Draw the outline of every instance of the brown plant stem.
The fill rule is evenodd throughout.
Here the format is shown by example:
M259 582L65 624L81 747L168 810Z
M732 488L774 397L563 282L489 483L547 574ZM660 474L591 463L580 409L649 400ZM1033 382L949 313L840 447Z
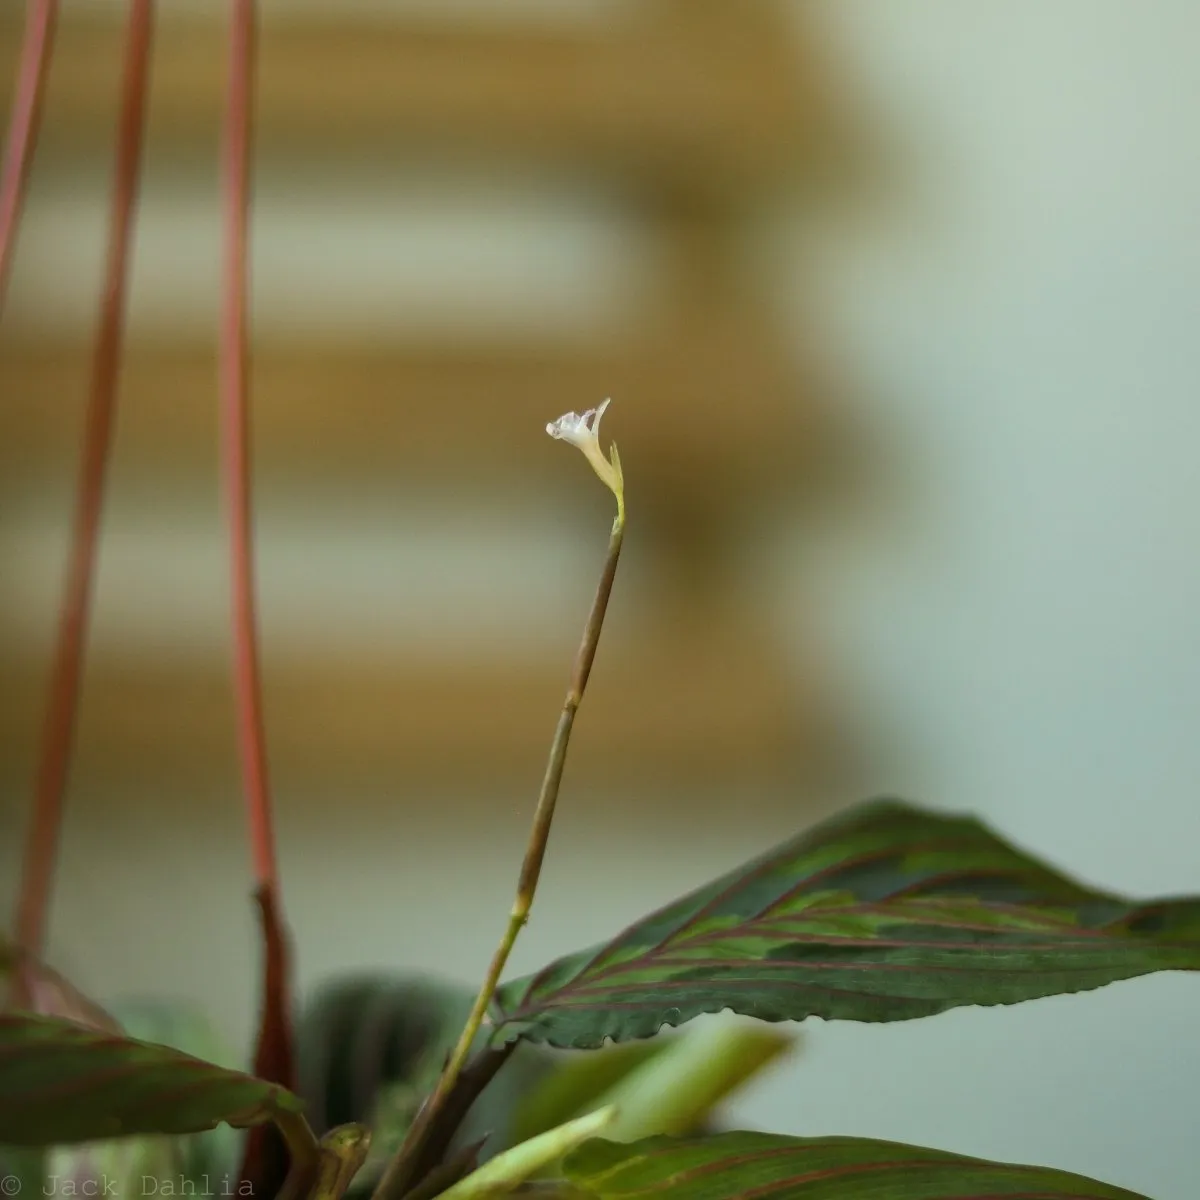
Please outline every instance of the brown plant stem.
M421 1180L417 1170L430 1135L455 1088L521 928L528 920L541 872L575 718L591 672L619 560L624 531L624 502L613 525L602 574L576 657L562 711L555 732L509 919L463 1031L434 1089L410 1127L401 1148L389 1164L374 1193L373 1200L399 1200Z
M33 810L25 853L16 924L18 943L31 954L41 956L63 811L65 787L76 722L85 638L90 608L106 472L118 384L129 273L129 263L143 135L153 11L152 0L133 0L129 9L128 32L116 150L115 179L107 259L99 325L94 346L88 407L71 548L39 756Z
M6 140L3 166L0 170L0 313L4 308L18 228L31 164L40 124L42 102L58 14L58 0L27 0L26 18L13 103Z
M456 1083L439 1112L429 1122L422 1146L415 1152L407 1173L415 1185L407 1192L406 1200L429 1200L475 1167L474 1159L460 1163L455 1161L458 1155L447 1157L453 1139L474 1102L517 1049L517 1042L513 1041L501 1047L490 1047L477 1054L460 1072Z
M238 743L247 824L261 924L264 957L260 1022L254 1064L256 1075L290 1088L294 1086L294 1065L290 1011L290 954L282 915L265 744L254 575L248 368L248 243L254 71L257 15L254 0L234 0L230 27L228 92L224 136L224 286L219 345L219 375L222 418L222 452L227 498L231 563L233 658ZM288 1171L288 1149L275 1126L260 1126L249 1132L240 1176L260 1195L277 1193Z

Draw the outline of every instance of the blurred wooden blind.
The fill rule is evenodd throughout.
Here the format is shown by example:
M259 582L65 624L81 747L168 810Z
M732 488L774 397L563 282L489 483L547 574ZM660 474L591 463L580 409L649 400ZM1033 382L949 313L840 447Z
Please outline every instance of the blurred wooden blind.
M653 573L652 610L615 625L602 649L571 769L655 765L664 772L735 773L824 759L831 733L817 687L798 687L775 637L743 598L732 516L771 504L803 470L822 424L819 388L776 334L764 301L744 281L738 242L753 204L797 173L823 136L825 79L777 5L753 0L659 0L578 28L352 19L331 2L325 14L266 21L261 34L257 105L258 152L319 163L351 149L416 162L429 155L486 162L501 172L550 168L616 191L652 235L664 267L656 308L632 333L602 334L582 346L395 338L383 346L263 340L253 354L256 457L262 475L338 486L398 473L541 489L549 496L595 488L583 465L541 445L546 421L615 397L608 419L631 480L633 560ZM344 661L318 652L268 656L264 669L271 755L291 771L537 770L560 699L568 665L557 649L542 660L496 647L486 662ZM162 659L97 644L89 663L80 743L93 770L159 760L198 770L233 754L227 662ZM184 336L131 343L124 366L116 467L123 480L166 475L182 490L216 476L213 344ZM78 451L88 354L86 340L0 334L0 497L39 477L65 482ZM105 155L111 141L122 33L119 20L70 13L62 19L38 164ZM223 95L225 30L217 19L165 19L158 30L149 123L151 154L215 154ZM0 742L7 765L26 768L45 681L46 662L11 635L1 644ZM0 23L0 73L11 80L20 33L13 5ZM598 567L606 525L597 518L594 531Z

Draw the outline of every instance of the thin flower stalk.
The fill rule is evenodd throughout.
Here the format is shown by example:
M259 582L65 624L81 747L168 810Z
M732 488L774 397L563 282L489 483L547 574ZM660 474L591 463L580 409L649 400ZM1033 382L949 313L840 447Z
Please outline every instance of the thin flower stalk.
M625 527L624 483L615 445L606 459L598 444L599 421L608 402L583 414L569 413L546 426L549 435L577 446L618 502L602 573L574 663L566 695L554 735L512 907L503 934L461 1034L434 1089L415 1118L400 1149L380 1179L372 1200L400 1200L420 1179L416 1176L423 1148L461 1075L517 938L531 912L548 843L573 727L592 669L622 547Z

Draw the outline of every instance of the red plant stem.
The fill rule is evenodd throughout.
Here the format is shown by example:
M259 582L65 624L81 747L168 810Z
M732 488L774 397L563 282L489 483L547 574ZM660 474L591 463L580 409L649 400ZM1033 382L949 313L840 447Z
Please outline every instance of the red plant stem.
M249 834L256 878L260 887L275 892L278 886L262 712L253 562L248 395L247 235L251 144L251 105L256 14L253 0L233 0L230 51L230 71L225 136L225 284L220 343L220 381L223 416L223 440L230 527L235 682L238 736Z
M247 231L250 187L251 121L256 15L254 0L232 0L229 82L225 135L225 279L220 338L220 381L224 459L229 508L236 711L246 813L257 885L255 897L259 907L264 958L260 1020L254 1058L255 1074L289 1088L294 1086L293 1038L290 1017L289 947L281 910L265 747L254 589L248 377ZM275 1196L283 1190L293 1162L287 1143L274 1126L260 1126L250 1131L243 1153L240 1178L257 1198Z
M129 273L129 264L143 136L152 25L152 0L131 0L116 153L115 181L100 322L95 342L73 537L46 714L16 922L18 943L31 954L41 955L64 803L65 786L75 730L85 637L90 607L106 471L119 374Z
M42 101L58 13L58 0L27 0L25 27L13 106L10 119L0 183L0 311L3 310L15 247L16 236L41 115Z

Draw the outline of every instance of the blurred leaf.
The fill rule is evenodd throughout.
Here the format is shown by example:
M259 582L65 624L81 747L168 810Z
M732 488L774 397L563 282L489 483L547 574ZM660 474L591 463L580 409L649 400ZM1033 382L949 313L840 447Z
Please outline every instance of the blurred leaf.
M46 1166L47 1152L39 1147L25 1147L0 1145L0 1177L5 1177L12 1181L8 1186L11 1190L5 1194L26 1197L45 1194Z
M343 1123L364 1122L373 1130L366 1162L356 1179L354 1192L369 1189L400 1145L423 1099L432 1089L469 1013L474 997L474 989L425 977L369 974L339 977L321 986L302 1009L297 1031L301 1093L309 1105L319 1132ZM521 1047L478 1097L452 1142L452 1153L487 1137L482 1162L512 1143L512 1121L521 1099L552 1069L549 1053L533 1047Z
M615 1109L605 1108L568 1122L508 1149L442 1193L441 1200L470 1200L475 1197L505 1194L549 1165L557 1163L572 1150L610 1125L615 1115Z
M280 1087L211 1064L162 1046L87 1030L66 1020L17 1014L0 1014L0 1144L49 1146L142 1134L180 1134L209 1129L224 1121L241 1127L263 1122L284 1111L300 1111L300 1100Z
M301 1009L297 1037L300 1091L308 1103L316 1132L369 1118L387 1085L423 1087L431 1068L440 1071L442 1054L461 1030L473 998L469 989L427 979L374 973L338 977L321 986Z
M628 1145L601 1140L590 1141L568 1156L563 1166L568 1180L603 1200L652 1200L656 1194L675 1200L739 1200L767 1196L776 1200L972 1200L1148 1200L1133 1192L1048 1168L1000 1164L912 1146L854 1138L797 1138L763 1133L734 1132L693 1139L654 1138Z
M612 1140L632 1140L657 1134L699 1133L722 1101L795 1045L799 1035L739 1022L723 1022L704 1028L693 1028L677 1035L607 1046L598 1051L564 1053L555 1070L521 1103L512 1137L518 1142L592 1109L612 1105L619 1111L615 1122L605 1135Z
M117 1034L122 1032L119 1022L101 1006L86 996L62 975L33 955L5 940L0 940L0 1011L22 1010L73 1021L85 1027Z
M1200 898L1167 899L1140 904L1082 886L1014 848L973 818L939 815L897 802L880 801L844 813L631 926L610 942L558 960L536 974L501 987L498 1002L505 1015L494 1035L496 1045L518 1038L560 1047L597 1048L605 1041L647 1037L700 1015L725 1009L770 1022L810 1017L878 1022L913 1019L964 1005L1005 1004L1083 990L1162 970L1200 970Z
M592 1108L601 1106L598 1101L623 1079L668 1051L674 1039L663 1036L655 1039L608 1046L598 1051L565 1053L547 1075L520 1103L514 1121L512 1135L514 1142L524 1141Z
M792 1032L735 1022L724 1022L670 1039L667 1053L643 1065L606 1093L601 1102L616 1107L617 1117L605 1136L613 1141L630 1141L662 1134L680 1135L696 1133L723 1100L791 1049L797 1040Z

